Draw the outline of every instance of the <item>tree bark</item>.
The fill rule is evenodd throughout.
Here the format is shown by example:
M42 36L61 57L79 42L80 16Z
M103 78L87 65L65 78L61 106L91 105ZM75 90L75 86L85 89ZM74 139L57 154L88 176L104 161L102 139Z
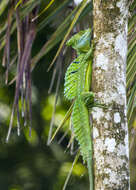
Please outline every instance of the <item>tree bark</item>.
M95 190L130 190L129 177L129 154L128 131L126 111L126 68L127 46L127 21L128 13L127 0L94 0L93 4L94 10L93 9L94 23L94 37L96 44L94 54L93 72L92 83L93 92L97 95L95 96L98 101L107 105L109 109L94 108L92 113L93 121L94 166L94 173L95 179L94 183L95 187Z

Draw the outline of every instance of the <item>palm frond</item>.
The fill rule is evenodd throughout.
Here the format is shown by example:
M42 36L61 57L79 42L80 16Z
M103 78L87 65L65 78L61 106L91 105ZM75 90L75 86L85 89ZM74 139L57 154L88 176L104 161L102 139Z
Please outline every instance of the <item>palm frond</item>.
M56 60L58 56L61 51L61 50L63 47L63 46L67 39L69 35L77 21L82 12L86 6L87 4L87 0L83 0L83 1L80 7L79 6L79 10L77 11L75 16L70 26L69 27L67 32L65 36L64 37L64 38L61 43L53 60L50 65L48 71L50 69Z
M13 1L6 1L2 0L0 4L0 15L3 15L0 19L1 22L0 27L0 52L4 51L3 62L3 66L6 65L7 69L6 74L7 72L7 77L6 81L8 82L8 73L12 71L11 63L16 63L13 65L18 65L14 71L14 78L8 83L10 84L16 80L16 89L15 96L11 118L9 129L7 137L7 141L8 141L12 127L13 119L16 109L17 117L18 134L20 134L20 116L18 104L19 99L21 93L22 101L22 116L25 117L24 121L26 125L26 112L30 114L28 117L31 123L31 78L30 76L32 67L30 66L32 65L34 66L39 60L60 42L65 36L65 40L63 40L62 47L65 41L76 22L77 23L87 12L90 8L84 9L86 4L87 0L84 0L82 5L79 8L77 7L66 17L62 23L47 42L43 46L41 50L39 50L37 54L31 60L31 53L32 49L30 41L31 37L28 40L26 34L29 34L29 29L32 21L33 21L45 12L45 17L41 16L38 20L36 33L37 31L37 34L40 30L44 30L47 24L55 23L55 18L62 13L72 0L66 0L62 3L55 3L55 6L53 7L53 11L50 12L50 7L54 1L53 0L48 3L44 3L40 0L34 1L36 0L21 1L23 0L16 1L16 3ZM15 50L14 52L10 51L13 43L18 45L14 46ZM18 35L14 42L10 40L14 36ZM23 88L24 83L23 78L25 75L25 93ZM39 7L42 12L38 14L37 9L38 11ZM28 42L28 52L25 48ZM32 41L34 41L35 35L34 33ZM24 65L23 61L28 63ZM24 107L24 98L26 102ZM10 12L12 12L12 16L10 16ZM70 25L70 31L68 29ZM48 9L48 11L44 11ZM9 12L9 14L6 13Z
M73 20L73 18L78 9L78 7L75 7L73 11L68 15L57 29L52 35L50 38L43 46L39 51L32 59L32 63L33 67L38 63L43 56L44 56L50 51L63 39L67 32L68 28L71 23L71 20ZM42 27L46 27L50 19L50 23L52 21L54 17L58 14L58 10L56 9L55 8L56 14L53 15L53 13L51 14L47 17L48 19L45 18L44 20L39 23L38 31L42 29L44 28ZM77 21L78 23L91 9L92 11L92 8L89 3L84 10L82 12L80 16ZM64 5L63 4L57 8L63 10ZM65 7L66 7L68 2L66 2Z
M50 39L46 42L36 55L33 57L32 61L32 65L33 65L37 64L40 59L44 56L54 47L61 41L65 34L68 28L72 18L74 15L77 9L76 7L66 18L63 22L52 35Z
M129 124L132 118L132 113L134 112L136 105L136 13L135 15L136 9L136 3L135 1L132 1L131 5L130 3L130 15L128 29L128 47L127 64L127 91L128 113L128 122Z
M46 7L45 5L45 7L36 17L32 19L32 23L34 21L44 13L54 2L56 0L51 0L47 5Z
M54 11L50 13L47 17L43 18L44 19L39 22L37 27L38 31L42 30L46 25L47 27L47 23L48 24L54 20L55 20L56 16L62 11L64 11L62 10L68 6L68 4L73 0L65 0L65 1L61 3L58 7L57 6L55 10L54 8Z

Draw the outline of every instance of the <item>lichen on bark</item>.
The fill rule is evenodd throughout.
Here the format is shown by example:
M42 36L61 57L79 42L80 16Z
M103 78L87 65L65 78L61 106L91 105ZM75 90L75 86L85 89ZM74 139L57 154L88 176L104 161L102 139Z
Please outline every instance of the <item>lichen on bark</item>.
M107 105L109 109L94 108L92 113L94 130L93 134L94 150L94 160L95 190L129 190L129 171L128 136L128 131L126 113L126 67L127 45L127 15L128 13L127 0L96 0L93 2L94 28L94 39L96 43L94 54L93 72L92 83L92 89L95 93L98 101Z

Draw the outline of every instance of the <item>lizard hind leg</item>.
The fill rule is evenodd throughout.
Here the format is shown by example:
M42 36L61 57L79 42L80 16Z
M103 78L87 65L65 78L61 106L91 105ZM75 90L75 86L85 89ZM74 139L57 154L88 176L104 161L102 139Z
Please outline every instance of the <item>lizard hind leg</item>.
M83 92L81 95L82 99L84 103L88 108L92 106L90 105L93 105L94 101L94 93L92 92Z

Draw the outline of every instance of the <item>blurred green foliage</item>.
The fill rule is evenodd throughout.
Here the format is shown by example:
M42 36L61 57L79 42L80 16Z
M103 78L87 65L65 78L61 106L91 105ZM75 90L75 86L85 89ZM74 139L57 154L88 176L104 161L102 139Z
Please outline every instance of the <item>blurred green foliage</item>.
M46 145L55 98L55 91L56 81L51 94L49 96L48 91L52 76L52 71L47 73L47 69L58 47L58 40L55 47L47 54L40 59L32 73L32 135L30 138L29 134L28 125L24 126L24 122L21 118L21 135L17 136L16 116L14 117L14 121L10 139L7 145L5 141L7 133L13 101L15 88L15 84L8 86L4 85L5 75L5 69L0 65L0 82L1 86L0 91L0 169L0 189L5 190L55 190L62 189L75 155L71 156L69 154L69 150L66 149L68 142L67 136L61 144L56 143L61 137L68 126L69 122L63 127L60 133L50 147ZM64 2L63 9L62 11L61 6L62 2L57 1L44 13L38 19L37 24L41 28L37 35L33 45L32 54L32 58L36 55L42 47L50 38L53 33L64 19L63 15L66 9L66 6L68 1ZM67 189L88 189L88 182L87 171L84 165L79 161L75 166L73 170L73 174L70 182L67 187ZM67 102L64 100L62 92L63 88L63 83L61 81L60 94L62 94L57 103L54 124L54 131L62 120L69 106ZM13 17L11 37L11 59L17 52L17 48L15 20ZM0 5L1 9L0 16L2 14L0 28L3 28L4 22L3 18L7 19L7 9L8 1L3 1ZM2 61L4 42L3 34L1 29L0 35L2 35L0 48L2 51L0 53L0 63ZM22 11L22 16L31 10L31 6L26 6L26 8L21 7ZM16 73L14 66L10 70L9 76L11 80ZM40 7L40 11L47 5L43 1ZM60 14L53 15L53 14L57 7L58 11L61 10ZM49 22L46 18L53 20ZM41 26L39 22L43 23ZM45 19L46 25L44 22Z

